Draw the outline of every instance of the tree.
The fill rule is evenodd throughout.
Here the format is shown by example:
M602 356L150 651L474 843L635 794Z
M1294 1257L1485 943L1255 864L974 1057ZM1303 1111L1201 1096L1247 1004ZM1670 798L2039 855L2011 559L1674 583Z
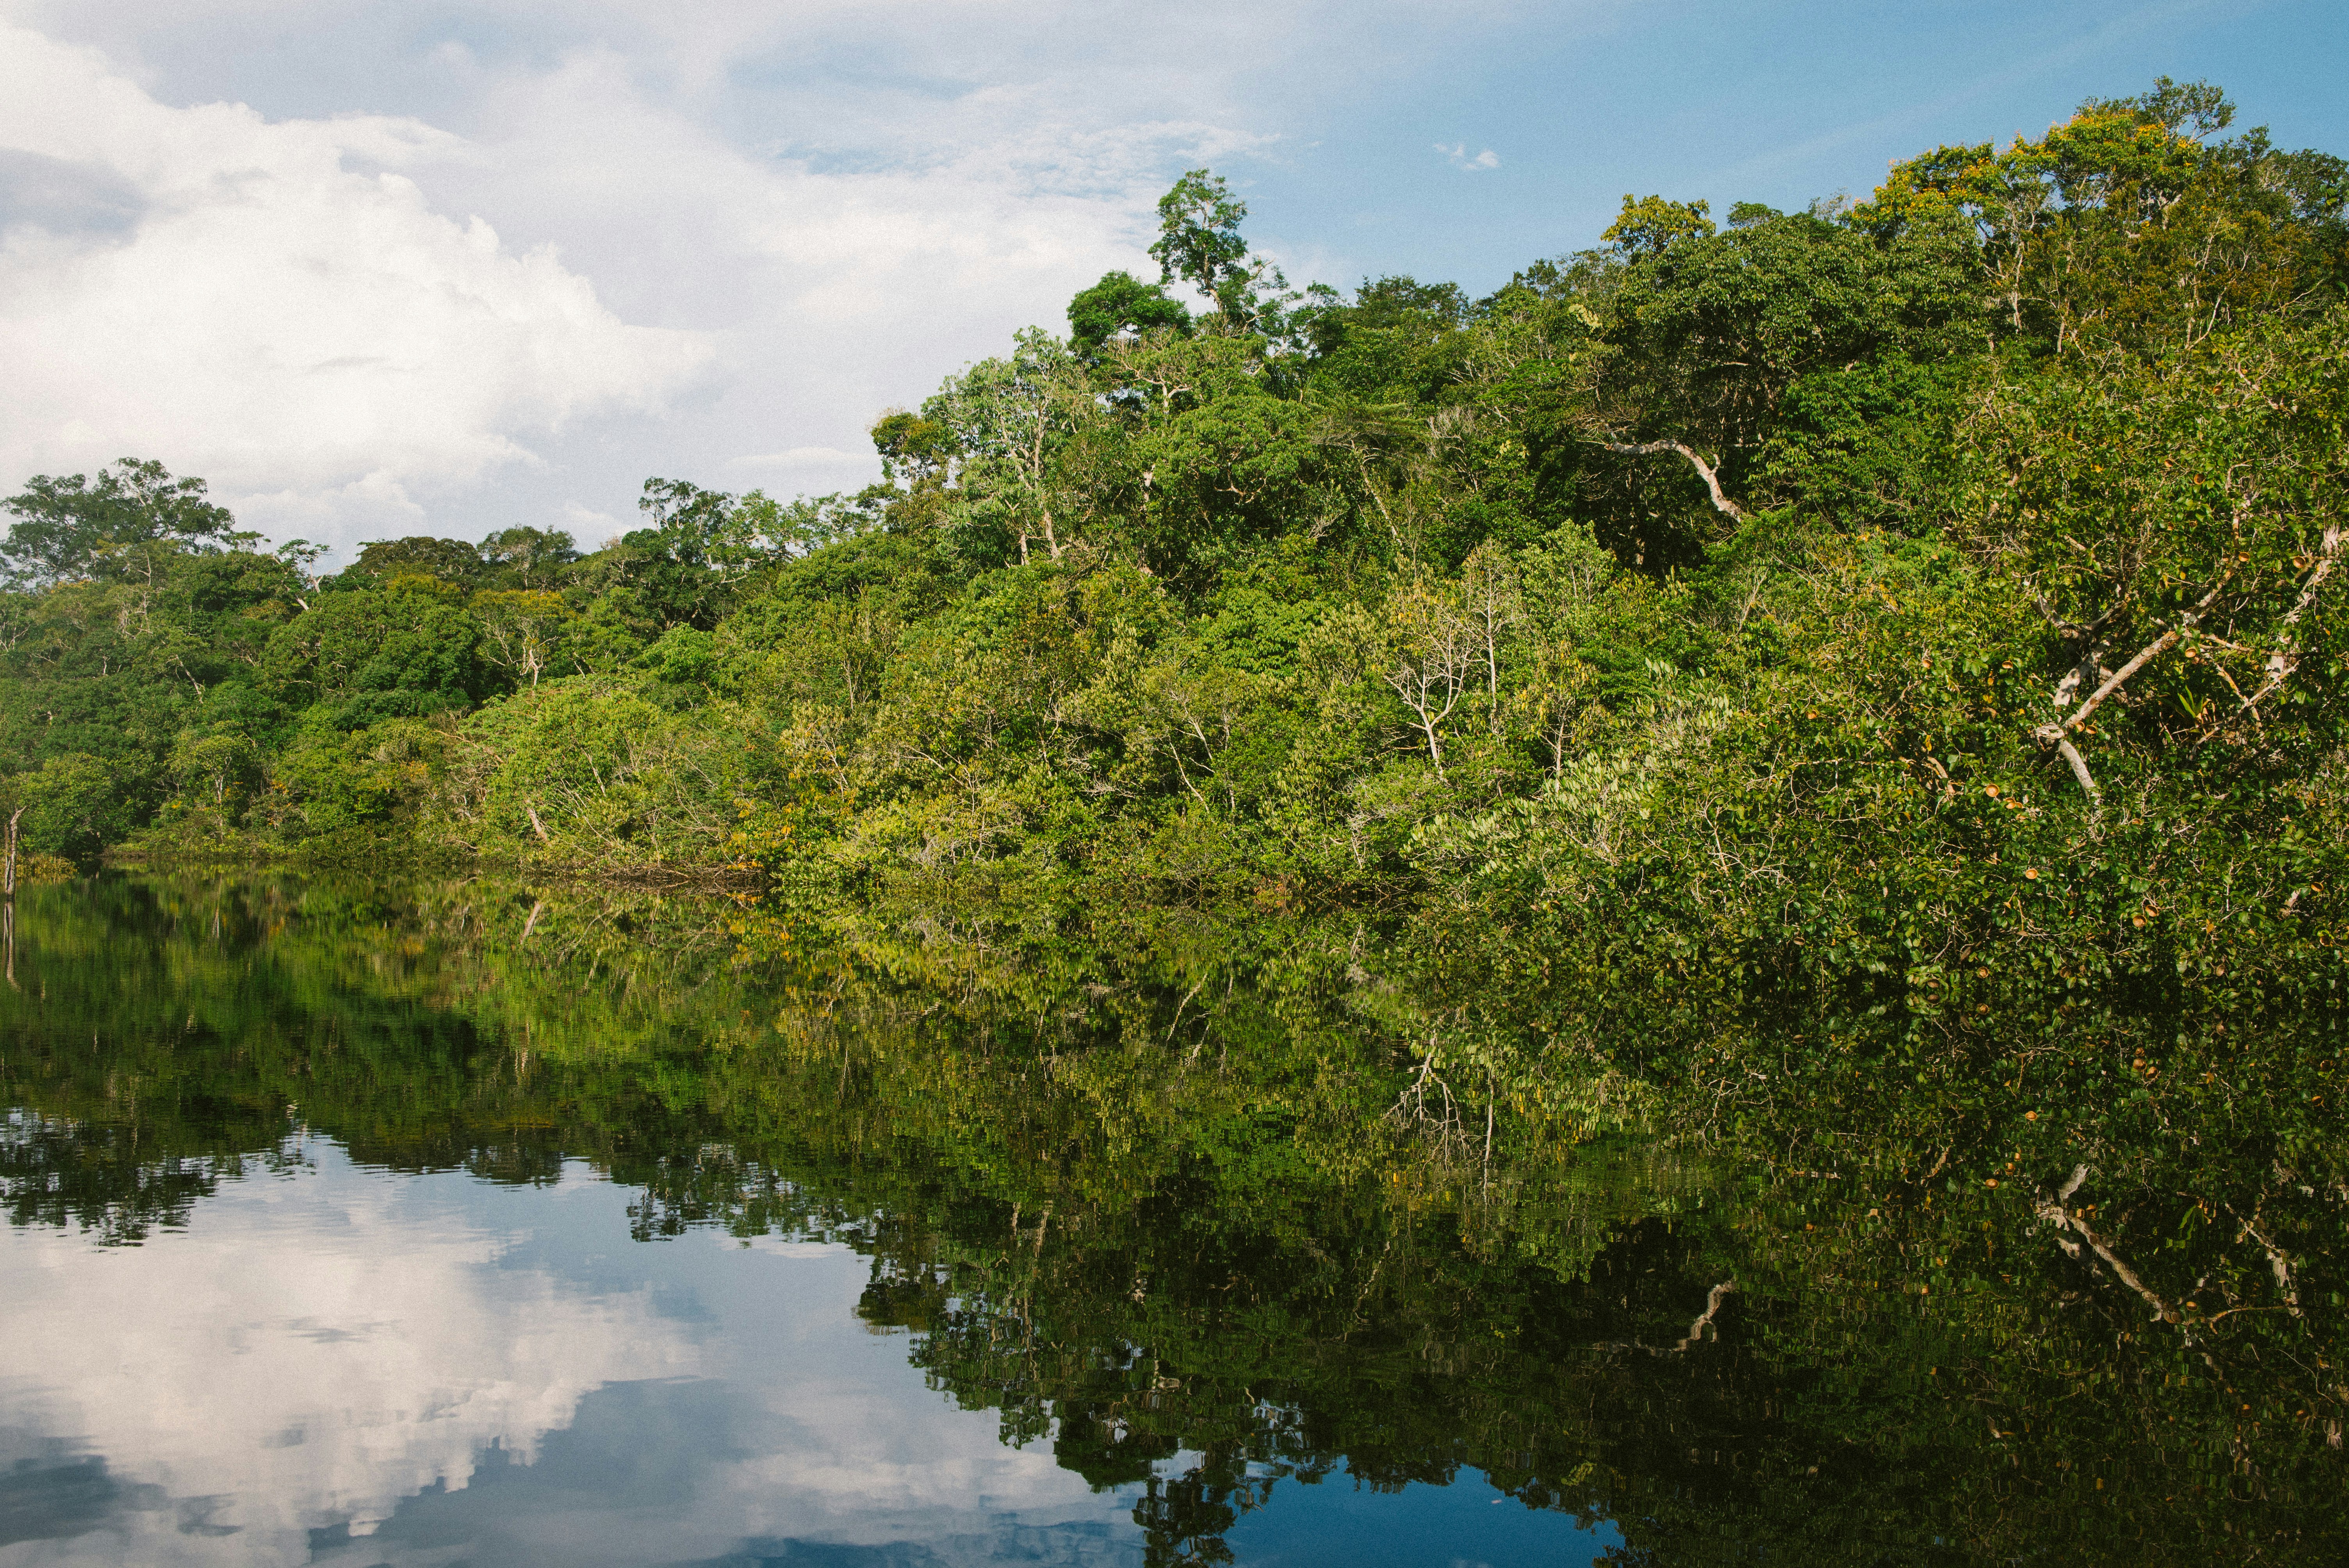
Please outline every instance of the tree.
M1882 235L1954 215L1976 231L1990 280L1988 329L2053 353L2151 355L2277 314L2312 314L2340 299L2349 280L2349 163L2319 152L2282 153L2260 129L2224 141L2209 139L2232 122L2234 108L2215 87L2159 79L2152 92L2123 99L2091 99L2040 139L1945 147L1895 165L1885 185L1851 219Z
M2344 628L2337 609L2344 529L2340 431L2349 423L2349 388L2338 351L2349 308L2304 328L2277 323L2212 343L2170 365L2113 374L2044 376L1994 388L1967 434L1986 460L1956 537L2041 613L2051 637L2052 686L2032 737L2064 759L2095 810L2105 792L2087 758L2092 737L2117 732L2159 742L2174 767L2220 769L2237 757L2263 771L2282 757L2320 755L2338 743Z
M1602 234L1602 240L1615 246L1626 259L1635 262L1661 256L1681 241L1712 236L1717 230L1709 216L1709 203L1702 200L1687 203L1671 201L1658 194L1636 199L1627 192L1620 214Z
M81 577L154 577L160 554L221 549L235 540L232 513L205 499L206 484L201 478L172 479L160 462L125 458L100 471L97 478L34 476L21 493L0 502L14 520L0 547L0 570L17 585L40 586Z
M261 661L264 682L288 699L312 707L316 717L330 727L357 729L388 718L422 717L469 707L488 693L493 683L481 655L481 625L465 607L421 592L365 590L326 594L316 608L277 630Z
M516 525L492 533L482 541L478 552L495 574L506 580L505 585L525 590L544 590L554 587L564 570L579 558L573 536L566 531Z
M1407 275L1364 279L1350 304L1317 304L1291 313L1292 329L1309 342L1313 356L1312 377L1316 387L1343 386L1361 394L1407 389L1425 401L1441 401L1460 375L1458 334L1469 317L1469 301L1456 284L1424 284Z
M1227 330L1247 332L1278 324L1278 300L1266 301L1262 291L1286 292L1288 281L1269 261L1251 253L1238 229L1247 211L1247 204L1230 192L1224 179L1203 168L1187 171L1160 201L1161 235L1147 253L1162 263L1161 285L1179 278L1216 303L1217 313Z
M1414 582L1400 588L1389 602L1387 618L1392 633L1387 660L1377 673L1408 707L1438 778L1445 776L1441 731L1476 673L1484 652L1484 627L1464 608L1449 585Z
M1330 454L1313 437L1319 421L1313 407L1270 388L1262 342L1250 335L1206 334L1191 339L1134 346L1105 359L1103 371L1119 378L1115 423L1097 423L1073 449L1091 446L1093 505L1114 512L1154 571L1178 583L1205 585L1226 562L1288 529L1327 527L1327 510L1347 504L1326 486Z
M1491 732L1500 735L1503 724L1500 682L1502 653L1511 632L1525 617L1517 572L1506 551L1488 541L1475 547L1463 564L1461 582L1461 611L1472 628L1485 666Z
M261 751L249 736L234 730L206 734L184 730L174 743L169 765L171 777L191 801L206 806L231 821L241 816L245 802L265 784L265 768Z
M1029 561L1030 539L1040 533L1052 558L1063 551L1054 514L1058 501L1055 465L1061 445L1071 430L1097 413L1095 396L1081 365L1066 345L1039 328L1018 333L1011 356L982 361L947 381L924 406L921 417L960 458L958 511L1008 511L1008 529L1017 539L1019 560Z
M1068 308L1071 344L1079 349L1095 349L1110 338L1162 330L1187 335L1192 325L1189 309L1164 294L1164 284L1146 284L1122 270L1105 273L1099 283L1074 296Z
M1593 375L1588 418L1606 449L1625 456L1664 456L1683 462L1703 481L1711 507L1732 522L1741 521L1754 457L1780 425L1782 402L1801 378L1902 356L1930 360L1969 348L1979 306L1979 253L1962 228L1946 221L1922 222L1883 235L1806 214L1759 218L1716 234L1693 203L1684 210L1651 198L1611 230L1633 258L1615 290Z
M951 428L931 418L902 409L892 409L880 416L869 432L882 460L885 476L891 483L903 483L917 492L945 485L953 477L954 464L961 455Z
M740 508L760 537L772 544L778 553L800 558L831 545L858 538L882 526L888 502L895 497L894 488L885 482L852 495L838 492L819 496L802 496L782 503L755 490L741 498Z
M20 797L25 809L22 842L28 852L55 854L87 864L103 851L125 840L144 815L144 802L135 798L119 770L102 758L82 752L51 758L20 783Z
M661 533L668 555L681 564L700 566L730 584L758 565L785 552L794 542L788 534L772 531L781 518L777 508L758 490L743 496L703 490L684 481L655 478L646 480L638 507Z
M509 671L518 683L534 688L552 657L565 625L576 615L561 594L543 589L516 588L484 591L474 595L470 605L483 630L482 654L492 665Z
M433 536L409 536L396 540L367 542L345 575L388 583L402 577L422 578L460 589L470 588L481 575L484 564L481 549L463 542Z
M789 541L768 537L761 528L777 521L777 512L758 495L743 498L657 477L646 480L637 506L652 526L630 531L581 569L582 581L591 586L621 586L634 594L634 607L648 624L639 628L647 641L672 625L688 624L705 632L714 626L732 603L735 589L754 569L785 552Z

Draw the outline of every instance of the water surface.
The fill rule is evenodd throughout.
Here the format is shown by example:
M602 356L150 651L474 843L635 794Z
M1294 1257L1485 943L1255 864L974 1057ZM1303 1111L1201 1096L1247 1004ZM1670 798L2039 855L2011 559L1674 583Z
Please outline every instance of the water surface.
M2260 1338L2152 1322L2130 1287L1982 1183L1863 1187L1863 1173L1755 1165L1750 1153L1656 1137L1475 1148L1392 1115L1410 1052L1338 1003L1135 979L1130 992L992 982L947 937L924 938L935 967L785 963L742 907L498 885L110 879L23 894L0 1035L0 1563L1505 1563L2145 1560L2146 1551L2234 1537L2251 1561L2336 1561L2342 1501L2332 1254L2302 1246L2295 1313L2243 1298Z

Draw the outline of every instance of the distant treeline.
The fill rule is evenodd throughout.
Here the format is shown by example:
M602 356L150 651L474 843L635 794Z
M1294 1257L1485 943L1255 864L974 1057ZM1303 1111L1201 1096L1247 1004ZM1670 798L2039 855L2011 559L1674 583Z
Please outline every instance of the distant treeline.
M1071 301L1067 337L1035 329L873 428L887 479L859 494L782 501L649 480L641 528L590 553L552 530L377 542L325 579L307 546L264 551L192 481L145 462L27 483L0 558L0 793L38 852L488 858L600 873L734 868L824 891L1060 910L1094 902L1361 913L1420 945L1444 995L1519 997L1557 1036L1589 995L1620 1007L1870 981L1928 1010L1992 975L2177 988L2257 962L2329 980L2344 862L2344 569L2349 164L2240 132L2216 88L2163 81L2140 98L2091 101L2036 141L1940 149L1899 165L1869 198L1795 211L1630 198L1597 248L1531 265L1486 298L1402 276L1295 290L1242 237L1245 206L1202 170L1164 199L1156 283L1112 273Z

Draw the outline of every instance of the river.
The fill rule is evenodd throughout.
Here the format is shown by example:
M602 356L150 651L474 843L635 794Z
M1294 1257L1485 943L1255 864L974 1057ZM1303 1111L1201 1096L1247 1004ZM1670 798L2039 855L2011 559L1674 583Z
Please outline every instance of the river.
M1824 1103L1818 1127L1698 1135L1663 1111L1567 1136L1518 1104L1429 1115L1408 1036L1344 997L1241 972L1214 932L1180 951L1053 967L945 921L860 946L736 900L552 890L482 879L365 879L109 876L19 892L0 1036L0 1563L660 1564L1902 1563L2344 1560L2339 1193L2316 1173L2326 1147L2180 1179L2147 1153L2128 1181L1909 1147Z

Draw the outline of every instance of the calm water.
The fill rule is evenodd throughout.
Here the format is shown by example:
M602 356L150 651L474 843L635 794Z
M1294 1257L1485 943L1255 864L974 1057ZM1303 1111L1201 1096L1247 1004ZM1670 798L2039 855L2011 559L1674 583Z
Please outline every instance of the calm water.
M222 1182L183 1224L120 1248L39 1226L11 1231L0 1253L8 1562L516 1563L1140 1562L1139 1484L1097 1489L1055 1460L1050 1442L1005 1446L993 1413L958 1408L907 1361L907 1336L858 1315L870 1266L850 1244L697 1231L651 1243L630 1241L630 1193L576 1161L528 1187L363 1165L333 1140L297 1132L267 1168ZM1471 1471L1445 1485L1374 1491L1345 1475L1272 1483L1268 1503L1226 1536L1239 1557L1262 1563L1587 1563L1616 1535L1505 1498ZM1157 1461L1168 1477L1196 1468L1195 1455Z
M812 965L736 905L554 895L481 882L418 886L110 880L21 895L0 1043L0 1563L673 1564L1238 1562L1265 1564L2047 1561L2339 1561L2342 1492L2330 1254L2301 1253L2296 1313L2253 1317L2268 1338L2166 1340L2129 1293L2051 1243L2027 1202L1894 1222L1851 1173L1770 1171L1627 1140L1473 1159L1388 1119L1400 1064L1361 1019L1236 995L1186 1028L1201 983L1124 998L1090 979L1055 990L970 965L941 941ZM1956 1234L1986 1261L1951 1264Z

